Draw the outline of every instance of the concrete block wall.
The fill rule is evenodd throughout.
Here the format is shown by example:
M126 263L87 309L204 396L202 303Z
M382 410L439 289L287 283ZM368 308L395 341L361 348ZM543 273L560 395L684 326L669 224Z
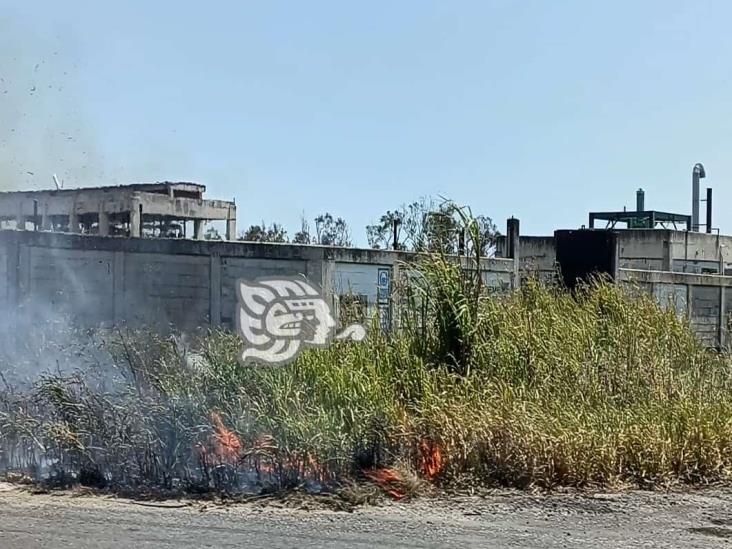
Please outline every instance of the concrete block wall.
M687 314L688 308L688 297L689 291L687 286L683 284L663 283L647 284L647 290L653 293L653 294L663 308L673 308L679 315L683 316Z
M354 293L365 297L370 313L378 311L382 318L391 318L390 304L383 299L399 276L400 265L414 259L413 255L399 252L287 245L176 240L112 238L26 231L0 231L0 310L6 319L17 311L45 319L72 318L83 326L118 325L173 327L187 330L216 325L233 326L236 302L235 283L240 278L253 279L263 276L305 276L322 287L334 306L339 295ZM732 276L684 273L654 270L619 268L618 281L633 284L655 295L662 305L675 307L678 313L687 317L700 338L712 347L731 348L732 341ZM483 277L488 285L498 290L512 289L516 284L514 260L498 258L483 261ZM537 250L549 250L549 245L537 243ZM548 266L548 253L542 261Z
M695 274L627 269L619 269L619 281L647 290L657 297L662 306L674 306L678 314L688 319L690 325L701 341L710 347L728 350L732 350L732 341L730 329L732 325L732 276Z
M252 280L265 276L297 276L307 272L307 260L301 259L283 259L220 257L220 273L219 280L215 282L221 288L220 323L233 327L237 300L236 291L236 281L240 279Z
M732 236L659 229L617 229L613 231L618 235L618 268L696 273L732 274ZM526 275L539 273L542 278L550 277L556 266L556 252L555 237L520 236L520 270ZM505 237L498 238L496 255L500 257L505 256Z
M670 231L657 230L634 229L617 231L618 237L618 266L622 268L651 270L670 270L666 240Z
M233 326L236 303L235 284L238 279L253 279L265 276L304 276L320 286L333 304L341 294L356 293L367 297L369 310L384 306L384 291L379 289L384 271L388 272L389 286L397 277L401 265L414 259L415 255L399 252L275 244L181 240L116 238L29 231L0 231L0 310L8 315L19 312L47 319L64 318L83 326L115 325L154 326L162 330L171 327L188 330L215 325ZM495 288L510 288L513 283L513 260L491 259L483 263L484 277Z
M75 314L83 315L91 325L103 323L109 324L114 318L115 311L114 288L114 253L107 251L86 252L82 250L33 247L21 247L19 250L18 281L19 298L17 302L21 309L34 308L43 319L53 315L64 316Z
M732 288L724 288L721 302L722 310L719 315L721 320L720 333L721 347L726 350L731 351L732 349Z
M722 305L721 298L721 293L724 288L711 286L693 286L690 288L691 306L689 310L691 326L698 338L710 347L715 347L720 345L720 314Z
M671 231L669 235L669 241L674 265L673 270L681 272L715 272L721 274L725 274L725 266L732 264L732 237L721 235L681 231Z
M134 325L151 324L169 324L184 328L194 328L210 318L211 293L210 259L204 256L177 255L154 253L127 253L122 255L123 267L123 275L121 283L123 309L114 321L125 321Z
M0 245L0 312L7 310L9 293L9 275L8 266L10 249Z
M519 269L523 277L530 276L535 276L544 281L550 281L555 279L557 271L556 260L556 248L554 236L525 236L521 235L519 238ZM506 257L506 236L501 236L497 239L496 252L496 257Z

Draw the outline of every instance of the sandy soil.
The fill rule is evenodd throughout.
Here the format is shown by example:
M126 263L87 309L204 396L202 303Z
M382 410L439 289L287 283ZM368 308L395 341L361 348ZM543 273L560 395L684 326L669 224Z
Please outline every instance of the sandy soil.
M377 507L361 507L350 513L323 509L307 510L249 503L232 505L171 501L155 504L98 496L75 496L67 493L34 495L11 485L0 485L0 547L47 548L71 547L86 548L108 548L289 547L605 547L727 547L732 539L732 490L707 489L702 491L669 493L628 492L619 494L555 494L544 496L502 491L479 497L458 497L402 503L390 503Z

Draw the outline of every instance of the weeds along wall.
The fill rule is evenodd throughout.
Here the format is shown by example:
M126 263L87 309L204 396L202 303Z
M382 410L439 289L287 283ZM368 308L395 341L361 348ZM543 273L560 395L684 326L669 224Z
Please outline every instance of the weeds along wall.
M217 325L233 326L236 301L235 284L238 279L253 279L265 276L305 276L312 282L320 285L338 313L339 295L359 296L371 315L377 311L385 322L390 322L390 300L384 299L399 276L400 264L412 260L414 255L400 252L277 244L160 239L130 239L25 231L0 231L0 309L5 317L20 315L26 318L62 319L83 327L126 325L186 330ZM513 286L513 261L508 259L488 259L483 261L484 277L487 284L497 289L507 289Z
M609 276L632 288L643 290L655 296L662 306L675 308L679 316L686 318L695 333L708 347L727 350L732 349L730 334L732 324L732 237L693 232L655 229L558 231L548 237L520 236L519 270L521 279L534 278L550 283L557 280L559 272L573 272L570 265L562 265L557 253L558 242L567 233L603 236L616 235L615 245L607 249L609 265L615 265ZM570 242L563 259L573 261L584 256L587 252L577 245L576 240ZM497 244L497 256L505 255L506 238L500 237Z
M678 315L686 318L697 337L708 347L729 351L732 349L731 331L732 327L732 276L681 273L664 271L647 271L636 269L621 269L618 274L618 280L628 286L653 294L663 307L675 308Z

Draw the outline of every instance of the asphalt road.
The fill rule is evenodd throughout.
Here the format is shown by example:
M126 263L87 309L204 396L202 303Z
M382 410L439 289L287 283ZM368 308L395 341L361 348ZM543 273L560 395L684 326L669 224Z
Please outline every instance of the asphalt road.
M193 503L183 508L157 508L122 500L99 497L72 497L68 495L34 495L0 486L0 548L133 548L274 547L360 547L372 549L376 547L496 547L500 548L519 547L729 547L732 540L732 492L714 490L669 494L627 493L620 495L567 495L535 496L506 492L481 498L467 497L360 508L351 513L322 510L310 511L249 504L227 506Z

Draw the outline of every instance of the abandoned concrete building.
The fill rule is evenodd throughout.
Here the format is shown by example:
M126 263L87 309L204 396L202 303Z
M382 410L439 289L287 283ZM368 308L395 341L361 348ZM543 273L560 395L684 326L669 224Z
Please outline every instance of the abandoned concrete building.
M212 326L233 326L236 280L270 276L304 276L322 288L337 317L340 300L356 297L367 313L377 315L385 327L392 325L392 288L405 262L413 261L414 254L396 251L270 243L210 241L202 238L206 220L225 220L227 240L235 240L236 212L235 203L203 199L204 186L187 183L160 183L71 190L0 193L0 310L75 317L87 326L138 325L186 330ZM645 209L643 192L638 193L636 210L590 213L588 228L558 230L549 236L521 236L517 218L508 220L506 235L498 240L495 257L482 260L481 269L486 285L499 292L519 287L526 278L534 276L571 285L591 274L604 273L618 283L631 285L656 297L663 306L675 308L710 347L732 349L732 238L713 231L710 190L707 194L706 232L700 232L698 183L704 168L694 166L692 216ZM603 219L607 224L605 228L592 228ZM116 235L133 238L109 238Z
M231 240L236 239L236 207L233 202L204 199L205 186L186 182L160 182L162 183L67 189L9 192L0 192L0 228L14 228L20 230L36 230L108 236L187 238L201 239L204 235L205 224L210 221L222 221L226 223L226 239Z
M602 273L618 283L631 285L654 296L663 306L675 308L678 314L687 318L699 338L711 347L732 350L732 236L721 235L713 226L711 188L706 192L706 223L700 223L699 208L700 204L699 179L705 176L703 165L696 164L692 173L692 215L646 210L644 191L638 190L635 211L593 212L589 214L589 228L556 231L550 236L527 236L519 234L517 219L509 221L507 235L498 239L496 256L514 259L518 281L533 277L546 281L560 281L570 287L591 275ZM596 222L606 221L606 228L595 228Z

